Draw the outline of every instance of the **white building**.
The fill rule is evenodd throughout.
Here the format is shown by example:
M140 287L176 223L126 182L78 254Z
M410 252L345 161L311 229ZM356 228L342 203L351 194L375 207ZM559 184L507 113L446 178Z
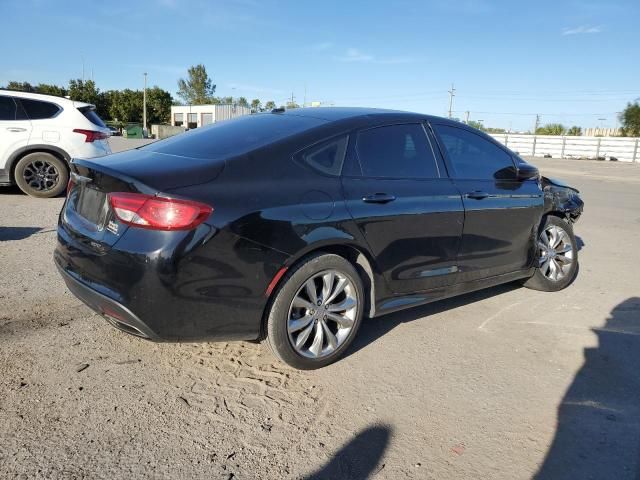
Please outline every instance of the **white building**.
M175 106L171 106L171 125L176 126L181 126L189 129L201 127L206 125L228 119L250 114L252 109L246 107L231 105L197 105Z

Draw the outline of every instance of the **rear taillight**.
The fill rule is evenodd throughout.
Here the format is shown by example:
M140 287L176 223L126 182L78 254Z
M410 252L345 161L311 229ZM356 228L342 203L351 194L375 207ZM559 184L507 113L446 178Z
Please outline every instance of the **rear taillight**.
M150 229L165 230L187 230L195 227L204 221L212 213L213 208L208 205L194 201L153 196L135 193L116 192L108 194L110 204L117 218L122 222L129 225Z
M75 185L74 179L70 178L67 184L66 193L67 197Z
M74 129L73 132L85 135L86 137L84 142L89 143L99 140L103 140L108 138L109 136L108 134L100 131L87 130L83 129Z

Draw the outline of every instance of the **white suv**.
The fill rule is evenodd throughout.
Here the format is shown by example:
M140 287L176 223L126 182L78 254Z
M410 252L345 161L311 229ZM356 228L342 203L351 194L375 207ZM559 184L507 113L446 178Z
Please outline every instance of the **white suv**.
M95 106L59 97L39 94L4 90L0 90L0 185L18 185L21 190L30 195L37 197L51 197L59 195L66 187L69 177L68 164L72 158L88 158L110 154L111 150L107 141L110 131L95 112Z

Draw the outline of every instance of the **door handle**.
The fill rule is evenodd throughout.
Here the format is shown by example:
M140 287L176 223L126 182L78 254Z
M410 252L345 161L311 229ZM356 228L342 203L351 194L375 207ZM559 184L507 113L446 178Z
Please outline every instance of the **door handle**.
M480 200L489 197L489 194L487 192L479 191L473 191L466 194L466 198L476 199Z
M11 132L24 132L28 129L25 128L15 127L8 127L5 129Z
M384 193L376 193L371 195L365 196L362 200L367 203L378 203L383 204L388 203L395 200L396 196Z

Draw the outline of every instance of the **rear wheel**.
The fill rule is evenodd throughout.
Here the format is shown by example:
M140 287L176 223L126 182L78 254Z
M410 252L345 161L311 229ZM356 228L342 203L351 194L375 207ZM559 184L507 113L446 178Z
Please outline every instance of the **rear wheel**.
M578 269L578 254L577 243L571 225L566 221L554 216L547 216L539 234L537 246L538 250L537 260L538 264L534 275L524 283L525 287L543 291L557 291L565 288L575 279Z
M338 359L353 341L362 320L364 296L362 282L353 265L343 258L332 254L319 254L310 257L287 273L271 304L267 320L267 342L274 353L279 359L295 368L302 369L316 369L327 365Z
M57 196L65 190L69 177L69 172L65 163L61 160L50 153L42 152L35 152L26 155L17 163L14 173L16 183L23 192L33 197L48 198Z

